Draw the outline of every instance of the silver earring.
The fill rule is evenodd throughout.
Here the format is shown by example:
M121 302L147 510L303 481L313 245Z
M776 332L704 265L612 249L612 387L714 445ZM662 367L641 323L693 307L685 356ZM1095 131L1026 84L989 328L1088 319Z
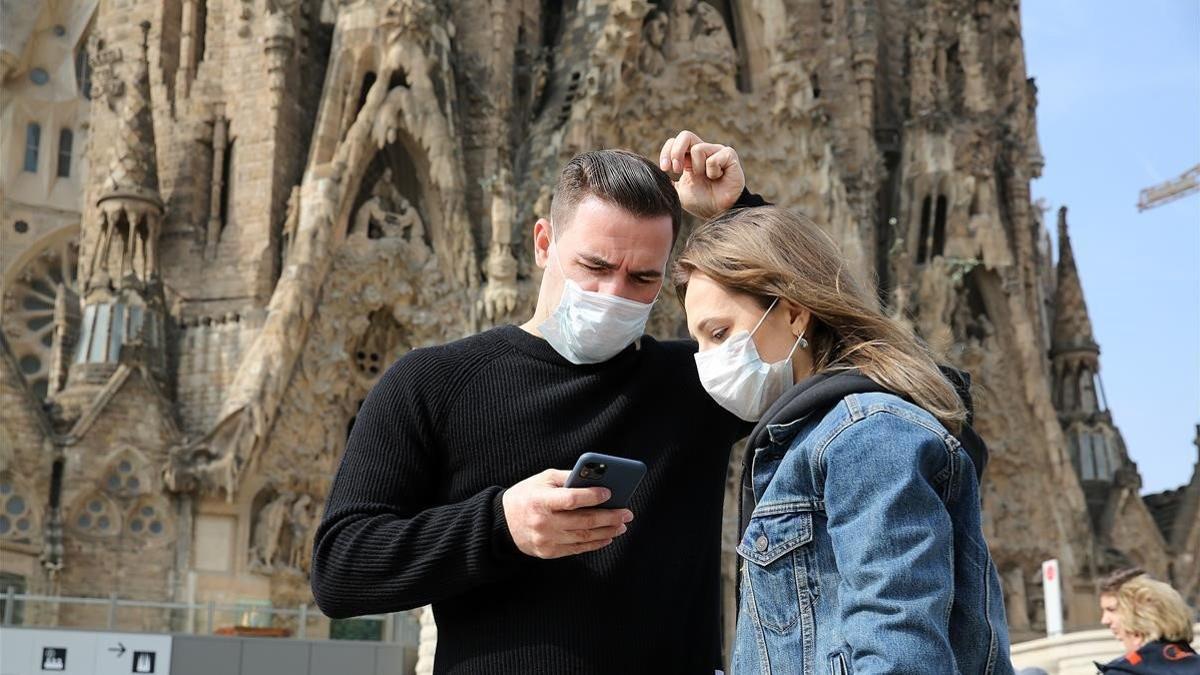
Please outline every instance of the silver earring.
M804 349L808 348L809 344L805 337L801 334L798 339L798 349Z

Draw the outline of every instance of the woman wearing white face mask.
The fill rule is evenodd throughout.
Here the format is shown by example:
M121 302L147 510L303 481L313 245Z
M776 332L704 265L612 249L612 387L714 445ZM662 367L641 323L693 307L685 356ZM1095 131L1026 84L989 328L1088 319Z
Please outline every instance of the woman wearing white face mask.
M976 447L967 407L955 386L967 389L969 381L951 382L909 328L883 315L851 275L832 241L811 221L775 206L731 211L695 229L677 262L676 282L700 351L695 357L701 382L717 402L743 419L758 423L748 442L743 480L740 600L732 672L831 672L1012 673L999 580L981 531L978 479L985 455L965 450L961 438Z

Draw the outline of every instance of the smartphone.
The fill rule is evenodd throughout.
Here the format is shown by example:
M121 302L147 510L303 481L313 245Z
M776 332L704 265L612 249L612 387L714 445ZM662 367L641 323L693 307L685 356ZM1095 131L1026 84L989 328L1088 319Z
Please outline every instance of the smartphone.
M577 461L564 486L570 488L605 487L611 491L611 498L598 506L600 508L628 508L629 501L647 471L645 464L640 461L597 453L584 453Z

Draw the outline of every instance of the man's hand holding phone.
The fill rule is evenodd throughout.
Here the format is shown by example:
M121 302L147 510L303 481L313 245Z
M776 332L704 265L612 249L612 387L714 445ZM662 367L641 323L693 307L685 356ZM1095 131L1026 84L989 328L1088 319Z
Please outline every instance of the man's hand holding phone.
M563 487L571 472L550 469L515 484L504 493L502 500L505 516L510 533L519 550L527 555L547 559L563 557L597 550L611 544L616 537L625 533L627 524L633 520L633 513L627 509L602 509L597 507L611 497L609 489L598 487L574 488Z

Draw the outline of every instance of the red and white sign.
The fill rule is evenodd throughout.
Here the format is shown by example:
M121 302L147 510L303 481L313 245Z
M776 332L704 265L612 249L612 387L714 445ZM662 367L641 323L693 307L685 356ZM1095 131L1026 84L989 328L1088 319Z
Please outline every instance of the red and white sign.
M1059 562L1056 558L1043 562L1042 567L1043 596L1044 600L1046 623L1046 631L1048 636L1054 636L1063 634L1063 618L1061 584L1061 577L1059 567Z

